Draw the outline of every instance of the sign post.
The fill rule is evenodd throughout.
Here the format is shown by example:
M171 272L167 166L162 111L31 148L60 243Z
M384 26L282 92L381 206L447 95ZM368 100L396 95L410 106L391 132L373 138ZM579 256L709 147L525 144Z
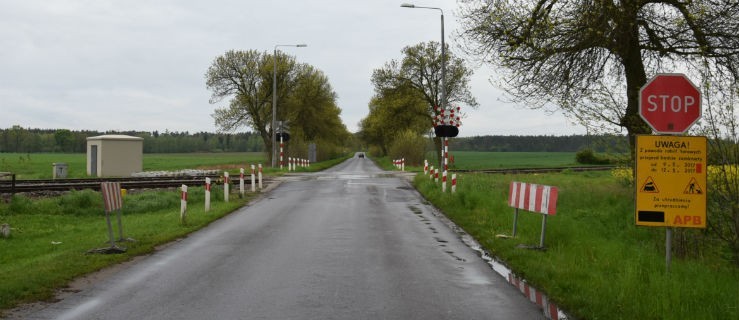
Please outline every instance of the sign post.
M672 227L698 228L706 228L706 220L707 142L705 137L693 137L681 136L701 118L701 95L697 87L683 74L658 74L641 88L639 98L639 114L659 136L636 136L635 179L636 195L635 220L637 226L666 227L665 247L666 251L666 269L669 273L671 261Z

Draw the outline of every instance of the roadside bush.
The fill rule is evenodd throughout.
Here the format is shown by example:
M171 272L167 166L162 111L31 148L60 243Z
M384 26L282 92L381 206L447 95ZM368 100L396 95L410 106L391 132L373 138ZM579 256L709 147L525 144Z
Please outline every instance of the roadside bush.
M405 130L398 135L390 146L389 151L389 157L393 159L397 159L406 158L406 165L419 165L423 163L426 143L426 139L422 136L409 130Z
M596 154L590 149L584 149L576 152L576 159L577 163L584 164L596 164L598 165L609 164L613 163L611 159L605 156L600 156Z

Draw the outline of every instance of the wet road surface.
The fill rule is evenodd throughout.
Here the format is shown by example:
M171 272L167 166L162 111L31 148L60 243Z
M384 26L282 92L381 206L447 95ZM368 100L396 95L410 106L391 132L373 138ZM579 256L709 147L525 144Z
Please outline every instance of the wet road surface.
M31 319L542 319L542 312L498 275L445 225L406 180L383 172L369 160L356 157L330 170L314 174L292 175L264 197L181 241L146 258L85 290L23 317Z

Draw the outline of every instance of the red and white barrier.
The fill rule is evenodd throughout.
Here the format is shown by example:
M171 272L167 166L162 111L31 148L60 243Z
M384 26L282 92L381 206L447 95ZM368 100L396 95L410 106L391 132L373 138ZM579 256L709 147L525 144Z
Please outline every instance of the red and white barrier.
M205 213L209 211L211 207L211 179L207 177L205 179L205 209L204 207Z
M438 168L434 170L434 179L435 183L438 183L439 181L439 170Z
M259 164L258 165L258 174L259 188L260 190L263 189L262 174L263 168L261 163Z
M452 180L451 193L456 193L457 181L457 176L456 174L452 174Z
M518 288L520 292L524 295L533 303L542 308L545 318L548 319L559 320L559 311L556 304L548 300L547 296L535 288L530 286L527 282L519 278L512 273L509 273L508 280L510 284Z
M555 215L558 195L558 190L556 187L518 182L511 181L509 192L509 206L529 211L550 215Z
M510 206L515 208L512 237L515 237L516 233L518 216L518 210L521 209L542 214L542 228L539 247L536 249L543 249L544 245L546 224L546 219L548 215L555 215L558 196L558 189L555 187L543 185L525 183L512 181L510 185L508 202Z
M430 166L429 174L429 178L432 179L433 179L434 173L434 166Z
M251 169L251 190L252 192L256 192L256 188L255 173L255 165L252 164L250 167Z
M180 221L182 224L186 224L187 201L187 189L188 189L187 185L182 184L181 189L181 204Z
M224 202L229 202L229 191L230 193L229 186L229 174L228 172L224 172Z
M425 159L424 162L424 174L425 176L428 172L429 167L428 160Z

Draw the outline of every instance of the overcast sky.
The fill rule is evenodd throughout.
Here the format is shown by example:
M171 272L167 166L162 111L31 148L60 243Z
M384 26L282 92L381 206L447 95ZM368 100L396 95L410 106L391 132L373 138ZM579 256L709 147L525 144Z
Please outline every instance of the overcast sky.
M309 44L306 48L280 47L283 51L322 70L328 77L336 93L343 120L349 130L356 133L358 122L368 114L367 104L374 92L370 82L372 71L392 59L400 59L402 47L423 42L440 40L439 10L400 8L401 3L410 2L420 6L441 7L445 13L446 42L455 50L458 25L456 0L429 0L409 1L381 0L302 0L298 1L214 0L205 1L185 0L0 0L0 129L18 125L28 128L63 128L77 130L216 131L212 115L214 109L225 104L209 105L210 92L205 88L204 73L215 58L230 49L272 51L277 44ZM459 136L552 134L557 135L585 133L585 128L574 124L557 112L552 115L501 101L501 92L488 81L496 73L490 66L469 64L476 70L470 86L480 105L476 111L461 106L467 115Z

